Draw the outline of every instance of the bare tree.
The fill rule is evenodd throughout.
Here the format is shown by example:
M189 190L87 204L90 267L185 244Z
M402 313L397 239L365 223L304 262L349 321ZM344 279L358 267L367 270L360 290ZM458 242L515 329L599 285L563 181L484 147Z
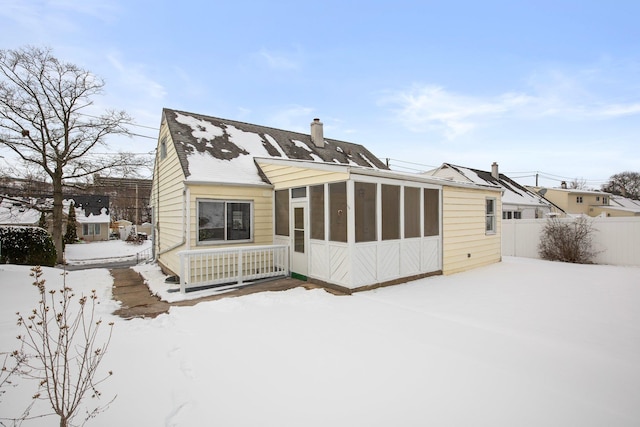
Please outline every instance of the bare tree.
M25 316L18 313L18 325L23 327L24 333L18 337L28 357L22 362L27 369L23 376L37 380L41 391L34 395L34 399L42 398L49 401L54 412L60 419L60 427L68 427L76 416L82 402L87 397L99 398L101 394L97 387L111 375L111 370L105 377L98 377L98 368L109 345L114 323L110 323L104 344L99 344L100 330L103 320L95 318L95 309L97 297L95 289L89 296L81 296L77 299L78 309L74 312L72 305L75 295L71 288L67 287L65 281L60 291L46 289L41 267L32 267L33 284L38 288L40 300L37 307ZM87 413L86 420L95 416L105 408L99 406ZM33 357L28 356L33 351Z
M640 173L627 171L610 176L608 183L602 186L602 190L608 192L630 198L640 200Z
M103 92L104 81L90 72L73 64L60 61L52 55L51 49L27 47L14 50L0 50L0 143L12 150L24 163L42 171L51 182L53 190L52 234L57 249L58 263L63 261L62 225L63 221L63 186L65 181L82 178L100 171L137 168L136 157L129 153L118 153L112 156L91 156L93 149L106 146L105 138L110 135L118 134L129 135L125 125L132 121L125 111L107 111L99 116L90 115L88 108L93 105L93 98Z
M570 189L574 189L583 190L588 189L587 182L584 178L574 178L569 184Z

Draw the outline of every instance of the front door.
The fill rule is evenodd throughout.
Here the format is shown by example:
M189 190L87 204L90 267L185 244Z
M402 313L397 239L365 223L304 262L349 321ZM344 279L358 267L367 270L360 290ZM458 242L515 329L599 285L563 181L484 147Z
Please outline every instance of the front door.
M292 239L290 247L291 249L291 272L306 277L308 273L308 254L309 250L308 243L308 213L307 202L294 201L291 208L292 210Z

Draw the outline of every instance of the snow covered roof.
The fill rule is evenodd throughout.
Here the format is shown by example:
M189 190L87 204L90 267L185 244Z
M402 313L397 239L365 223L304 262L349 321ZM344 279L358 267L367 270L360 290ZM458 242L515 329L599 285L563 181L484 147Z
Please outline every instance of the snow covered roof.
M623 211L638 213L640 213L640 201L627 198L622 196L614 195L610 195L610 205L606 206L608 208Z
M556 192L562 192L570 194L577 194L592 195L609 196L611 194L603 191L588 189L568 188L564 188L552 187L554 188L547 188Z
M7 198L0 195L0 224L21 225L37 225L40 219L41 211L50 212L53 205L53 198L40 199L32 198L17 198L13 197ZM79 196L74 196L63 200L63 213L66 217L69 211L69 204L74 201L76 217L76 221L80 223L109 223L110 219L107 196L90 196L83 195Z
M37 225L41 215L39 211L30 207L27 200L23 203L15 199L2 198L0 201L0 224L13 225Z
M388 169L386 165L370 152L362 145L324 138L324 147L317 147L311 140L310 134L306 134L202 115L168 109L164 109L163 114L187 181L253 184L262 184L266 182L254 161L255 157L304 160L327 163L353 165L376 169Z
M428 173L437 176L443 176L442 172L436 175L434 174L437 172L448 169L458 173L449 176L454 179L458 176L462 176L468 181L476 184L489 185L503 188L502 203L505 204L535 206L560 209L541 196L529 190L503 174L498 174L499 178L494 178L491 172L459 166L448 163L445 163L437 169Z
M69 205L73 200L76 214L76 221L79 223L110 223L109 204L109 197L100 195L75 195L63 200L63 213L67 216L69 209Z

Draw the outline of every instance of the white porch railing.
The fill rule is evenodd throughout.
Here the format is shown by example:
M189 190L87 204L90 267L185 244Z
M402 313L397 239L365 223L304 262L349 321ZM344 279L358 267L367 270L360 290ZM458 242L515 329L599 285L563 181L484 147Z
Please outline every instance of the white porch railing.
M272 277L285 276L289 275L289 266L288 245L270 245L268 246L256 246L179 251L180 261L180 288L182 293L191 288L229 283L241 284L246 281Z

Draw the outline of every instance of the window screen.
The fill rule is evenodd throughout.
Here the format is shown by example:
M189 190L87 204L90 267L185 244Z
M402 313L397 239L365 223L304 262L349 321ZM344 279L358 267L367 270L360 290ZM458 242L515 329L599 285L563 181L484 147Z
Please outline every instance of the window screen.
M373 183L369 183L355 182L354 186L355 188L355 235L356 242L367 242L376 240L376 200L377 184Z

